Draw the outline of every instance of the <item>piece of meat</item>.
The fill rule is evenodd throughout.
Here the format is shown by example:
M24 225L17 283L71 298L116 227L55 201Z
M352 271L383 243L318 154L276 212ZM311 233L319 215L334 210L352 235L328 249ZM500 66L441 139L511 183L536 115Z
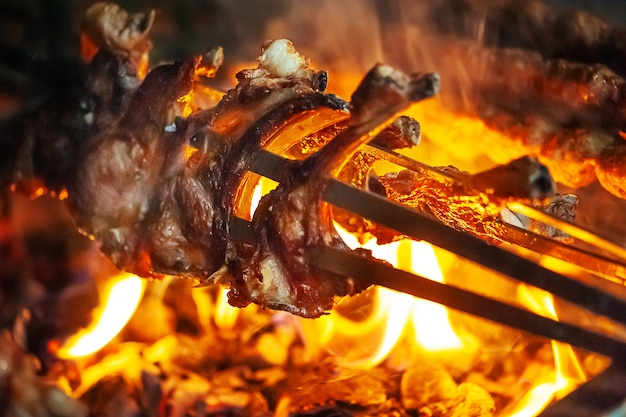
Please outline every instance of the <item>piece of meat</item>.
M625 162L626 154L626 146L615 146L613 147L607 147L603 149L597 159L596 173L599 183L608 191L620 198L626 199L626 166Z
M177 64L160 66L152 70L149 75L133 95L128 106L130 110L116 123L82 144L68 187L70 205L80 227L102 243L102 249L117 266L146 275L150 269L140 255L142 225L153 204L151 197L160 180L159 175L166 160L167 143L165 139L165 127L170 123L169 118L173 103L191 89L194 73L198 60L189 60Z
M83 34L94 40L91 44L90 52L85 62L66 62L64 68L64 78L59 80L52 94L39 108L4 127L5 131L0 136L0 186L4 187L11 183L17 188L31 194L43 188L58 195L63 193L66 181L78 157L78 151L86 140L112 124L124 114L131 94L141 83L147 68L147 59L151 44L147 36L154 17L154 12L130 15L115 5L108 3L97 3L90 8L83 26Z
M590 64L558 59L547 59L535 51L510 48L489 48L470 42L450 41L443 43L439 42L438 55L432 58L435 67L440 69L448 87L440 96L444 111L450 112L449 116L479 120L498 133L495 143L483 138L483 143L475 140L475 135L467 134L460 125L460 135L466 136L472 143L466 143L466 147L480 150L501 163L527 155L536 157L549 168L555 180L565 185L578 188L588 185L601 175L608 191L621 198L626 194L619 172L608 155L621 155L626 144L620 132L626 127L626 83L624 78L602 64ZM421 119L430 124L447 122L437 120L438 115L432 111L433 120ZM433 141L447 145L446 138L437 138L430 134ZM445 65L452 61L456 65Z
M537 52L520 49L504 49L487 48L476 44L451 42L441 46L440 56L436 58L438 66L445 68L445 62L457 62L456 66L442 70L451 84L443 95L452 94L445 102L450 105L454 99L467 110L474 110L485 105L502 109L514 115L540 114L561 126L583 126L588 128L617 130L626 127L626 83L623 78L602 64L588 64L556 59L545 59ZM458 97L470 98L469 102Z
M209 66L199 58L154 68L129 100L128 110L118 121L84 144L69 188L70 204L82 228L102 243L102 250L120 268L145 276L165 274L193 277L206 284L222 275L214 273L222 270L230 237L229 224L237 200L239 184L256 152L293 117L323 107L345 113L345 101L318 92L326 73L310 69L307 62L288 41L280 40L266 45L257 69L244 71L239 75L240 83L215 106L206 110L199 110L185 119L190 92L194 89L198 76L204 76Z
M571 236L552 226L542 223L518 213L511 212L505 209L501 213L503 220L521 228L544 236L564 241L571 241ZM578 205L578 196L571 194L567 194L561 195L557 194L550 198L547 204L539 205L535 205L535 207L552 216L568 222L573 223Z
M501 111L490 110L484 120L486 125L502 133L524 148L527 154L537 157L549 170L553 178L560 183L573 188L579 188L589 185L597 179L604 188L612 194L622 199L626 198L626 183L624 179L625 172L620 169L626 150L626 142L618 135L602 130L589 129L582 127L565 128L535 116L515 118Z
M615 27L587 11L571 8L564 9L551 7L541 0L502 0L492 1L450 0L438 4L430 9L429 20L441 34L474 39L479 36L485 45L492 47L529 49L539 52L543 57L551 59L555 58L591 64L602 63L621 75L626 75L626 31L621 27Z
M143 78L148 68L148 54L152 47L152 43L148 36L150 30L154 22L155 10L131 14L115 3L103 2L96 2L86 12L81 27L81 46L83 58L89 61L95 55L98 50L105 49L116 55L125 57L134 67L138 68Z
M440 176L407 170L384 175L380 179L386 190L388 198L399 203L415 208L421 212L428 214L454 229L467 232L484 240L498 242L503 235L500 231L501 211L506 208L507 202L516 201L545 206L544 200L554 196L554 190L552 180L546 168L534 159L525 157L474 175L459 171L453 167L439 168L450 177L447 181Z
M251 302L288 311L306 317L316 317L333 307L334 297L352 294L363 290L365 284L341 277L310 267L305 260L304 251L308 246L327 245L349 250L340 238L333 226L330 206L321 199L325 182L329 175L338 175L348 159L360 145L369 141L392 121L397 112L405 109L411 103L431 96L439 90L438 77L433 74L408 76L387 66L379 65L370 71L352 96L351 113L347 128L320 150L288 172L277 188L261 200L253 219L253 229L257 242L253 248L241 248L231 255L229 262L233 275L229 300L233 305L242 306ZM360 252L364 257L369 255L365 252Z

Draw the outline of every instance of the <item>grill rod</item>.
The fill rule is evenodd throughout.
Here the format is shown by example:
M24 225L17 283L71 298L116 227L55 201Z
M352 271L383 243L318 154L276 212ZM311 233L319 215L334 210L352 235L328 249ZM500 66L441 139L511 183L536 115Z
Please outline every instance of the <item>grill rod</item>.
M552 239L507 223L501 224L507 242L533 251L537 253L553 257L575 265L581 269L626 286L626 249L574 224L565 222L558 218L521 204L510 204L509 210L562 230L581 241L586 243L588 247L597 248L593 252ZM459 179L453 172L443 171L407 157L394 151L385 149L372 144L368 144L361 147L361 151L404 168L426 175L431 175L446 183L453 183ZM249 169L258 174L279 182L291 161L262 149Z
M601 237L596 234L577 225L570 223L534 208L517 202L510 202L507 208L511 211L542 223L550 225L595 248L595 253L538 234L507 223L502 223L502 227L506 234L507 243L513 243L541 254L548 255L575 265L589 272L598 274L607 279L626 285L626 248ZM459 179L452 171L443 171L407 157L394 151L385 149L369 143L361 149L365 152L407 169L432 175L447 183L453 183Z
M416 211L373 193L359 189L335 179L329 179L323 197L325 201L418 240L424 240L516 280L542 289L560 298L592 312L609 318L621 324L626 324L626 301L612 294L544 268L529 260L467 234L453 229ZM328 247L306 248L307 259L314 267L431 300L468 313L617 359L626 352L626 342L582 327L550 319L511 305L447 284L437 283L417 275L396 269L382 262L356 257L351 253ZM252 172L279 181L290 164L289 160L261 149L249 168ZM253 242L254 238L248 221L236 218L232 230L240 240ZM417 169L428 169L428 166L408 158L402 165L412 164ZM622 264L607 258L606 262L618 268L625 268ZM580 249L571 248L576 255Z

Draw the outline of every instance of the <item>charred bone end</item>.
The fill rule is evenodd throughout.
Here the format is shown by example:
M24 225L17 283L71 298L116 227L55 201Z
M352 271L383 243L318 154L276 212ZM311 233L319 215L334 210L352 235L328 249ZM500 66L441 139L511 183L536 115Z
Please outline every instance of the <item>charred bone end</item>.
M242 251L233 266L234 280L229 297L231 304L238 306L251 301L262 305L275 307L306 317L317 317L333 307L336 297L355 294L364 290L368 285L309 266L306 260L306 248L319 245L350 251L334 228L331 207L322 201L322 196L328 176L339 172L361 144L368 142L392 122L397 113L407 108L414 101L429 97L439 89L438 76L434 74L410 76L385 65L378 65L368 73L354 94L349 126L315 154L293 168L275 190L263 198L254 215L253 228L257 243L251 255ZM398 124L405 124L412 133L412 142L419 138L419 126L403 118ZM369 251L356 251L360 256L371 257Z
M515 198L537 200L545 199L554 195L555 191L555 185L547 168L534 158L528 157L522 157L507 164L470 176L466 183L469 187L496 197Z
M361 124L368 120L386 113L394 114L404 108L411 102L416 102L433 96L439 92L440 86L440 76L435 73L408 75L387 65L378 64L366 76L352 96L351 104L352 110L351 125ZM380 112L385 107L389 108L387 112Z
M269 91L275 89L281 85L288 86L299 84L315 91L323 92L327 86L328 78L327 72L322 70L318 71L313 69L310 65L310 61L298 52L291 41L284 39L277 39L266 43L263 48L263 53L258 57L259 63L257 69L244 70L237 74L238 81L247 81L254 87L258 88L264 86Z
M151 10L143 13L130 14L115 3L99 2L92 5L86 13L82 25L82 30L95 49L105 48L116 54L129 55L133 52L147 53L151 47L151 43L147 37L155 19L155 11ZM87 47L83 44L83 50ZM87 55L85 58L90 59Z
M407 116L400 116L390 125L371 141L372 144L388 149L399 149L410 148L419 145L421 138L421 127L419 121Z

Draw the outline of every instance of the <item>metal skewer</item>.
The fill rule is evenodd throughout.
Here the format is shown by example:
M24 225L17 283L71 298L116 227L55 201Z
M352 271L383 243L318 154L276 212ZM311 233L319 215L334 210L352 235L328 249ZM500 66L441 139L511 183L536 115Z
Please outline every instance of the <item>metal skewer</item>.
M376 194L361 190L337 180L330 179L324 197L325 201L371 220L383 226L391 228L418 240L424 240L493 270L506 275L513 279L538 287L597 314L603 315L626 325L626 301L606 292L549 270L531 261L496 246L490 245L483 241L468 234L457 231L416 211L393 202Z
M538 234L503 222L502 227L507 242L520 246L540 254L547 255L573 264L584 270L616 283L622 284L626 283L626 250L576 225L521 204L512 205L513 210L534 219L559 229L567 228L566 232L598 250L591 252ZM388 150L368 144L361 149L372 155L417 172L426 172L430 175L434 175L445 181L452 182L457 179L450 173L442 171L428 165ZM261 149L249 170L279 182L289 165L295 162ZM603 253L608 251L615 256L607 257ZM597 247L598 241L602 246Z
M442 304L461 311L541 336L563 342L589 351L593 351L611 357L618 357L626 352L626 342L593 332L569 323L559 322L528 311L460 288L430 280L417 275L396 269L389 265L379 261L364 258L351 252L329 247L313 247L307 249L308 260L312 266L347 277L368 280L375 284Z
M516 280L538 287L594 313L605 316L626 325L626 301L614 295L571 278L561 275L506 250L486 243L470 235L453 229L412 209L396 203L376 194L361 190L335 179L329 179L324 195L325 201L418 240L424 240ZM453 308L523 330L613 357L618 357L625 352L626 342L573 325L552 320L511 305L459 288L430 281L413 274L398 270L386 264L366 259L348 252L326 247L307 248L308 261L315 267L435 301ZM549 254L564 253L566 257L585 261L594 260L596 268L608 275L613 271L624 273L626 266L622 263L537 235L542 239L535 239L530 249ZM279 181L291 162L268 151L261 150L249 170ZM247 220L236 219L233 230L239 239L253 243L254 235ZM428 166L420 163L414 164L404 157L396 160L414 168L429 170ZM528 239L527 231L519 229L519 241ZM387 152L378 148L375 152Z

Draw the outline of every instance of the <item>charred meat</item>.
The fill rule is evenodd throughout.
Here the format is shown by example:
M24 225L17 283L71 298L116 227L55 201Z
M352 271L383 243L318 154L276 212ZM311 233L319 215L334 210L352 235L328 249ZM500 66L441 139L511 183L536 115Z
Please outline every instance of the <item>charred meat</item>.
M371 70L352 97L351 112L348 127L323 148L293 169L274 191L264 198L254 215L253 228L257 242L249 258L239 254L248 252L242 250L232 262L235 272L229 298L234 305L244 305L252 301L308 317L317 317L332 307L335 296L351 295L365 289L364 284L310 267L306 261L304 252L307 247L319 245L331 246L348 250L334 228L330 206L321 199L327 175L338 174L345 163L361 144L367 143L391 121L397 112L404 110L412 102L430 97L438 91L439 81L435 74L417 75L410 77L389 67L380 65Z
M146 35L154 17L152 13L131 15L113 5L97 3L90 11L84 27L84 44L95 49L95 55L85 54L87 61L75 83L76 99L60 110L64 117L51 117L54 101L32 122L25 142L15 141L10 168L3 172L4 183L36 180L55 193L67 192L69 207L83 232L94 237L118 268L147 277L166 275L194 278L202 284L221 283L230 286L229 301L238 307L252 302L307 317L317 317L332 307L335 297L362 292L366 285L309 267L304 252L308 246L324 245L350 251L334 229L332 207L321 198L329 178L340 178L429 213L446 224L489 240L497 240L496 219L507 200L536 201L553 194L552 182L545 168L529 157L485 173L470 175L447 169L453 183L408 171L377 178L370 170L376 157L359 151L359 147L369 142L388 149L412 146L419 142L421 128L415 120L397 116L413 103L433 96L439 89L439 77L433 73L408 75L385 65L376 65L365 77L348 103L325 92L328 73L314 69L288 40L280 39L265 44L257 67L237 73L238 86L222 95L204 85L205 77L212 77L222 61L222 49L216 48L204 56L156 66L145 75L143 70L151 44ZM262 150L298 157L282 174L278 188L263 198L252 219L249 205L250 167ZM251 217L254 242L238 242L231 228L236 217ZM556 94L556 100L568 101Z

